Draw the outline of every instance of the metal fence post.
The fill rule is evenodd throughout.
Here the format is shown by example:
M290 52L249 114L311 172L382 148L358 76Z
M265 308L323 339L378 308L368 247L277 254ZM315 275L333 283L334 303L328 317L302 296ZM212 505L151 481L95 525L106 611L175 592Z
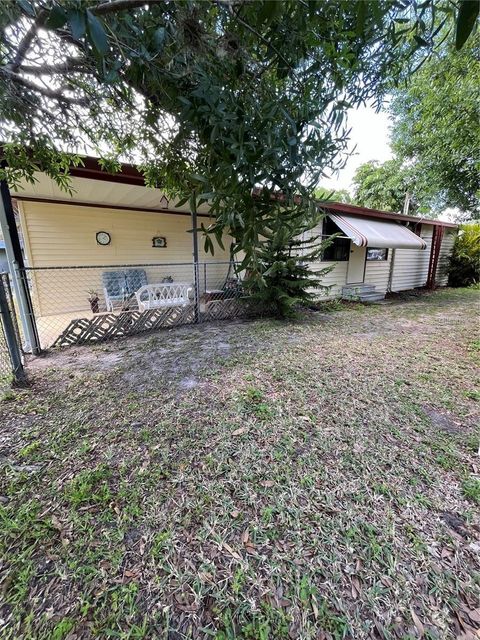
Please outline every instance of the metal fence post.
M10 310L5 289L5 277L9 276L6 274L0 274L0 313L1 321L6 342L9 353L15 382L22 383L26 383L26 377L23 365L21 351L17 340L17 336L15 331L15 327Z
M31 308L32 306L28 282L22 276L24 265L23 256L15 220L11 198L7 183L1 180L0 185L0 227L5 243L5 248L21 322L23 329L23 335L25 342L25 350L36 354L40 353L40 346L37 332Z
M199 284L199 263L194 261L194 322L198 324L200 319L199 306L200 301Z
M200 297L199 267L198 235L197 224L197 217L196 204L195 202L191 212L193 231L192 235L193 243L193 254L194 276L194 322L198 323L200 319L199 307Z
M32 353L36 355L40 354L42 349L39 335L37 325L30 289L30 285L26 269L25 268L18 270L20 279L22 283L25 294L25 301L26 309L25 309L28 319L31 335L33 339L32 348Z

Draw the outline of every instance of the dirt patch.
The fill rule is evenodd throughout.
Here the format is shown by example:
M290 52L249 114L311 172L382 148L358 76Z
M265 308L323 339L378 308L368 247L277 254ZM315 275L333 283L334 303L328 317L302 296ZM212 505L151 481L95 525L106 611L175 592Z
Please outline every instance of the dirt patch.
M37 381L46 370L71 377L115 372L117 378L114 385L146 392L163 384L170 388L175 387L180 391L188 391L202 384L200 380L202 372L216 370L224 364L248 353L253 354L271 347L275 336L263 334L263 326L271 326L271 321L260 321L239 320L192 326L185 326L150 334L146 334L92 346L88 345L50 351L39 357L30 357L28 364L30 373ZM293 332L288 341L297 339Z
M454 434L461 433L466 430L466 425L461 421L445 413L442 413L428 406L422 406L423 410L430 419L434 427L446 433Z

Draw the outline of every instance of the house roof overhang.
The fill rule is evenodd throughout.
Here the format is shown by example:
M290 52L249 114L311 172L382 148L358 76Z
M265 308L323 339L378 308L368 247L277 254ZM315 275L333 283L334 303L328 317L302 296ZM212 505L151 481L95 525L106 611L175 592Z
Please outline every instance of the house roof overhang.
M427 224L435 226L440 226L457 229L458 225L454 223L423 217L405 215L398 213L388 212L350 204L318 200L318 206L327 212L346 214L353 216L372 218L377 218L387 220L392 220L404 222L413 222L419 224Z
M378 210L351 204L337 202L329 200L316 200L317 207L326 213L331 212L338 212L350 215L371 218L379 218L393 220L398 220L404 222L414 222L418 224L425 224L453 228L458 228L457 224L425 217L410 216L397 213ZM284 194L279 191L271 193L270 197L275 200L282 202L286 199ZM253 195L260 197L263 191L262 187L257 187L252 190ZM301 196L294 197L296 203L301 202Z
M188 205L176 206L177 200L170 198L161 189L146 186L143 175L134 165L122 164L119 171L115 173L104 170L96 158L84 157L82 166L71 167L70 172L71 194L67 193L58 186L56 182L41 171L35 172L35 183L24 180L15 188L10 189L12 198L19 201L47 202L53 204L73 205L157 213L166 213L176 215L191 215ZM198 216L209 216L207 205L201 205L198 210Z
M87 156L83 158L83 166L71 167L70 172L72 176L119 183L126 184L145 186L144 176L134 164L122 163L118 172L110 172L103 169L97 158Z
M118 172L111 172L103 168L98 158L87 156L83 156L81 166L71 167L70 172L72 179L107 182L117 184L128 185L157 193L160 201L162 193L160 189L155 189L145 186L144 176L134 164L122 163ZM318 207L326 212L338 212L355 216L412 222L455 229L459 226L454 223L423 217L411 216L368 208L356 205L322 200L317 200ZM20 190L12 191L12 196L21 199L49 199L49 194L32 192L31 185L25 184ZM82 202L81 194L77 197L67 198L73 204L85 204L91 201ZM112 199L111 203L102 201L97 203L104 206L110 204L114 207L119 205L117 192L117 197ZM149 207L153 210L166 211L157 203L155 206ZM253 190L254 195L259 195L263 191L260 187ZM276 199L282 199L284 194L278 193L271 196ZM169 212L181 212L183 209L175 209L174 203ZM199 212L204 214L209 210L205 205ZM55 199L59 198L58 193Z

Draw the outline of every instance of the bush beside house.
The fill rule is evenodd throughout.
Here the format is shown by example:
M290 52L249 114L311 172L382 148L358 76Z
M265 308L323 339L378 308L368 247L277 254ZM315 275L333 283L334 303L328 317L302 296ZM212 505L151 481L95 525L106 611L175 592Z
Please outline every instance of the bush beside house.
M480 223L468 223L461 226L455 242L452 255L450 259L449 272L449 285L455 287L472 285L480 282Z

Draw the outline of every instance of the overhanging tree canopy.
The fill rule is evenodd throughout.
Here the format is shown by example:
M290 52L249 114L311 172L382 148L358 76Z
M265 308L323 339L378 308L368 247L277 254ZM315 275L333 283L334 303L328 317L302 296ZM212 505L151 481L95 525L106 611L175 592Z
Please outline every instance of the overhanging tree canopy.
M480 62L480 34L476 33L459 52L448 42L424 65L407 86L396 90L390 108L393 118L393 150L413 177L418 199L425 210L437 213L448 207L457 207L465 218L480 218Z
M376 209L397 212L403 211L406 194L413 196L409 209L410 214L419 212L423 214L429 212L418 209L415 187L417 183L415 174L403 165L401 161L395 158L381 164L376 161L370 161L358 166L353 179L354 189L354 203Z

